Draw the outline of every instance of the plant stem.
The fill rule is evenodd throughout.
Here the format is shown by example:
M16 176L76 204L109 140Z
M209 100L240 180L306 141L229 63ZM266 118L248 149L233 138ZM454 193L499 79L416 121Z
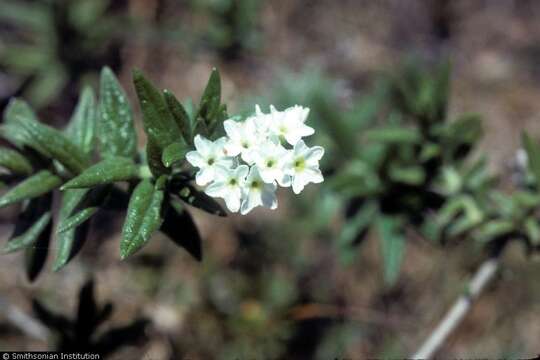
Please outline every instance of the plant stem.
M457 327L462 321L472 306L474 301L482 292L488 283L492 280L500 265L499 257L491 257L482 263L470 281L466 292L460 296L436 328L417 351L410 357L414 359L428 359L432 358L436 351L442 346L449 336Z

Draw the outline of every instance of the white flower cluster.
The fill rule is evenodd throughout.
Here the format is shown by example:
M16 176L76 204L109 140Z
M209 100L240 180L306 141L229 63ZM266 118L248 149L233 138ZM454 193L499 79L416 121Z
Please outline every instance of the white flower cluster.
M187 161L199 169L196 175L196 184L205 187L205 192L212 197L223 198L230 211L246 214L259 205L273 209L277 208L277 199L275 193L277 186L287 187L291 186L295 194L300 193L308 183L320 183L324 180L319 167L319 161L325 152L321 146L308 147L301 138L314 134L314 129L304 124L310 109L299 106L294 106L278 112L272 105L269 113L264 114L257 105L255 114L242 122L229 119L224 122L226 136L215 141L211 141L199 135L194 138L195 150L186 154Z

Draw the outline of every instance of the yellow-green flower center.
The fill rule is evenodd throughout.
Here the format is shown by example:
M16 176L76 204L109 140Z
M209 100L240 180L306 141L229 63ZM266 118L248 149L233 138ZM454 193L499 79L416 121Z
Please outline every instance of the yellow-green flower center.
M302 158L296 158L294 162L294 167L296 171L302 171L305 167L305 160Z
M251 182L250 187L253 189L258 189L262 186L261 185L260 181L256 180L255 180Z

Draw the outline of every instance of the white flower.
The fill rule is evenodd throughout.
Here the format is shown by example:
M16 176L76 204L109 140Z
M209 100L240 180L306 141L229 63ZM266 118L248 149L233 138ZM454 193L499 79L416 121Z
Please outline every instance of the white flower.
M207 187L205 191L209 196L223 198L227 206L231 212L237 212L240 207L242 196L242 192L246 179L247 174L248 176L249 167L245 165L240 165L234 169L230 169L220 166L216 167L215 172L215 181Z
M253 162L252 156L253 152L261 138L261 134L259 134L258 128L254 117L250 117L243 122L238 122L231 119L224 121L224 128L229 139L225 146L225 150L228 156L234 156L241 155L242 160L249 164Z
M226 138L221 138L213 142L199 135L195 135L194 142L196 151L191 151L186 154L187 161L192 165L199 168L199 170L196 175L196 183L201 186L206 185L215 179L215 170L217 166L222 166L229 169L234 164L233 157L225 156L224 149Z
M273 183L265 183L261 177L257 166L252 166L249 172L244 188L243 200L241 206L241 214L244 215L250 212L254 208L258 206L263 206L272 209L277 208L277 199L275 193L277 185Z
M263 122L267 124L268 130L271 134L280 138L284 138L289 144L294 146L301 138L314 134L314 129L308 126L304 123L309 113L309 108L306 108L296 105L283 111L278 111L272 106L270 106L270 117L265 117Z
M235 212L240 211L244 216L257 206L262 206L272 209L277 208L276 188L278 184L283 187L292 186L294 193L299 194L308 183L319 183L324 180L319 167L319 161L324 154L324 149L319 146L308 148L301 138L314 134L314 129L304 124L310 109L295 105L280 112L270 105L270 113L263 113L257 104L255 114L242 122L229 119L224 122L224 128L227 136L213 142L199 135L194 140L196 150L188 152L186 160L199 169L196 175L196 183L202 187L209 196L223 198L230 211Z
M319 161L324 154L324 150L321 146L307 147L303 140L300 140L294 147L293 151L285 167L285 173L292 176L292 186L294 194L299 194L308 183L320 183L324 180L321 172L319 169Z
M261 144L253 156L254 161L258 168L260 175L264 182L268 183L272 183L276 181L280 184L280 186L286 187L291 185L291 177L283 172L283 169L287 160L289 152L281 145L272 141L267 141Z

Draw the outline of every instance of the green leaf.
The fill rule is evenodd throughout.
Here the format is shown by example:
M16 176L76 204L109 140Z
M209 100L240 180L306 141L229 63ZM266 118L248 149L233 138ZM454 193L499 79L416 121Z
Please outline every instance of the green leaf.
M168 209L165 214L164 220L160 230L162 232L176 244L182 247L197 260L201 262L202 256L202 248L200 235L196 225L193 220L190 214L185 210L180 202L172 200L167 207Z
M171 143L179 141L182 137L180 130L176 122L170 112L163 96L161 92L154 87L151 82L147 80L139 70L133 71L133 80L143 115L143 125L149 139L155 143L162 151Z
M26 247L25 252L25 264L27 277L30 281L34 281L40 273L44 266L48 255L51 234L52 230L52 221L49 221L45 227L41 231L37 237L33 242L31 246ZM42 215L38 215L51 209L52 203L52 194L47 194L32 201L27 205L33 209L24 209L36 212L28 218L38 219L35 217ZM34 221L29 221L27 226L29 227Z
M59 233L63 233L84 223L94 215L99 209L99 208L105 204L111 191L111 186L107 185L101 185L93 188L86 192L83 197L75 207L69 217L64 220L59 225L56 232Z
M83 170L87 166L89 161L87 157L78 146L65 137L63 133L49 126L37 122L29 117L23 116L17 116L13 123L6 124L9 133L16 133L17 141L32 148L44 156L56 160L72 173L77 174Z
M42 270L46 262L47 257L49 249L51 230L52 232L52 222L49 222L32 246L25 248L25 256L26 270L27 278L32 282L35 280Z
M224 217L228 215L219 203L218 203L211 197L189 185L185 185L178 193L178 196L185 202L190 205L196 207L209 213L215 215Z
M90 207L82 210L73 215L67 219L63 222L62 226L57 229L57 233L62 233L72 229L80 225L85 222L89 219L98 211L98 207Z
M62 181L59 177L46 170L43 170L28 178L16 186L0 197L0 208L20 201L37 197L51 191L60 185Z
M161 225L162 221L161 210L164 197L164 191L155 189L149 180L145 179L139 183L133 192L128 207L127 214L122 233L122 238L120 246L121 254L121 258L124 259L133 254L147 243L151 236Z
M138 175L138 167L131 159L120 157L111 157L103 160L98 163L91 166L78 176L65 183L61 188L61 190L76 188L87 188L120 181L127 181L136 178Z
M85 87L82 92L77 105L69 123L65 131L69 138L87 155L91 154L93 150L97 126L96 100L93 90L89 87Z
M9 102L4 113L4 123L9 124L17 123L17 118L20 116L25 117L37 122L38 119L35 113L27 102L23 100L15 98L12 98Z
M12 173L20 175L28 175L32 173L33 169L31 163L22 155L17 152L17 151L6 148L0 148L0 166L5 168L11 171Z
M4 112L4 123L1 129L1 135L19 148L21 148L25 145L31 142L31 137L24 128L25 127L20 126L18 118L21 117L29 120L27 121L38 122L37 117L29 105L24 101L13 97L10 101Z
M400 126L388 126L380 128L365 131L365 135L368 140L376 142L399 143L416 143L421 140L421 136L418 130L413 128L407 128Z
M377 214L378 207L375 202L368 202L351 218L349 218L343 226L337 240L337 245L340 250L340 259L343 264L350 264L358 251L351 249L351 246L356 245L360 243L359 239L365 234Z
M20 116L28 118L33 121L38 122L37 116L28 104L24 101L16 98L12 98L9 102L5 110L4 115L4 123L9 124L15 123L17 122L16 118Z
M405 249L405 241L403 225L397 218L386 216L382 216L377 219L377 225L382 254L384 265L384 278L386 283L391 286L397 281Z
M504 219L496 219L486 223L481 227L477 231L475 238L478 242L485 243L491 241L499 237L504 235L511 234L515 229L514 225L511 221Z
M35 198L25 203L16 220L15 227L10 239L3 249L4 252L12 252L28 246L35 242L41 233L48 224L51 218L51 202L52 198L50 194L47 194L43 196Z
M106 67L101 70L98 127L98 136L100 147L100 154L104 157L120 157L134 158L137 152L137 137L133 121L132 110L127 97L123 89L110 68Z
M153 176L157 178L162 175L168 174L172 171L163 165L162 158L162 151L159 147L153 140L149 138L146 145L146 157L149 168Z
M479 114L469 113L462 115L457 119L449 124L446 130L451 137L456 141L467 144L473 144L478 141L481 137L483 132L481 116Z
M88 229L86 226L78 226L80 227L70 229L60 233L57 230L56 243L56 253L53 268L54 271L58 271L70 261L77 253L81 249L86 237L86 233ZM89 190L87 189L70 189L62 193L62 198L59 211L57 228L59 229L66 226L66 222L83 199Z
M182 142L176 142L171 144L163 151L162 158L162 162L166 167L170 167L176 163L185 160L185 156L190 149Z
M390 165L389 171L389 175L392 180L406 184L413 185L418 185L422 184L425 179L425 174L424 169L420 166L394 166Z
M522 133L522 141L525 149L527 153L529 167L535 178L537 184L540 184L540 145L536 142L531 139L526 133Z
M8 253L16 251L29 246L35 242L39 237L44 230L49 224L51 219L51 212L45 212L35 223L22 234L11 239L9 241L4 247L3 250L4 253Z
M192 124L189 115L184 107L170 91L164 89L163 95L168 108L172 116L181 132L186 143L193 145Z
M531 217L529 217L525 222L524 226L525 230L525 232L532 246L539 246L540 244L540 227L538 222L535 218Z
M201 98L197 118L197 122L202 122L209 131L210 135L216 127L216 118L220 110L221 94L221 79L218 70L214 68L212 71L205 89Z

